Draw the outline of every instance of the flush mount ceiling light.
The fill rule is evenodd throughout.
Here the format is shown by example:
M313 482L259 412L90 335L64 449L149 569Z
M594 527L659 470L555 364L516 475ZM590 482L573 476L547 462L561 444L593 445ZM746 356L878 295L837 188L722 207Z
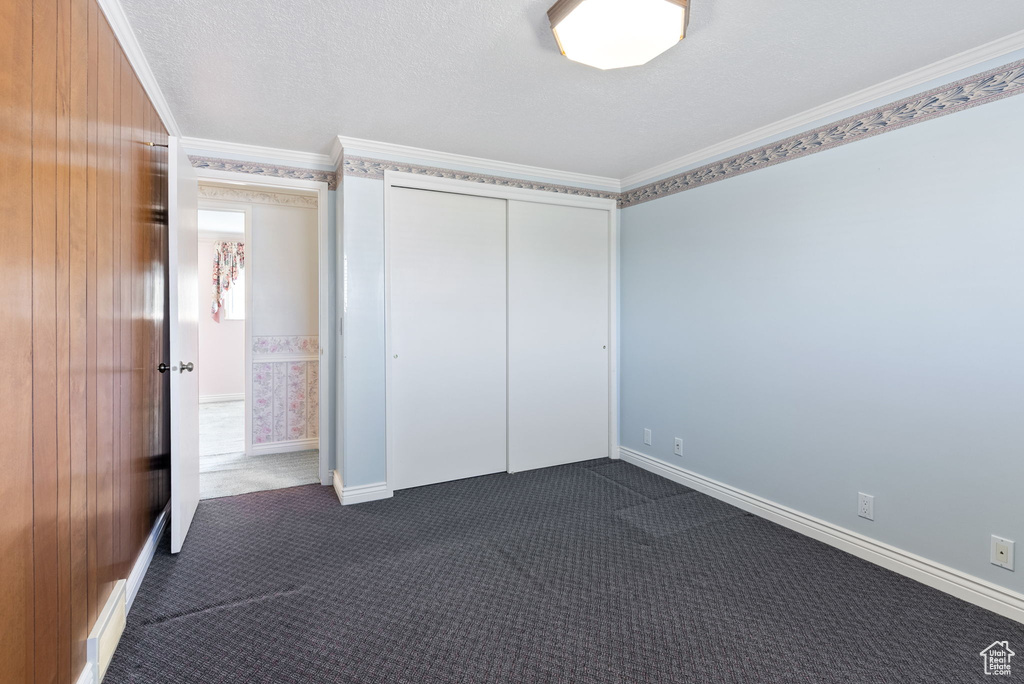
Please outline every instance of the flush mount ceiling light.
M684 37L689 17L689 0L559 0L547 11L551 26L562 53L571 60L602 69L612 69L644 64L672 47Z

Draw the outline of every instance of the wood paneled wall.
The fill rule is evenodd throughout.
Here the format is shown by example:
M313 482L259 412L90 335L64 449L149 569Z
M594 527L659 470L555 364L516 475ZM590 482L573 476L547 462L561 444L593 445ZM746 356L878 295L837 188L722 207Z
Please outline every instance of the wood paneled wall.
M167 327L166 149L143 143L166 144L166 132L95 0L22 0L0 3L0 133L0 351L0 541L0 679L5 682L75 682L86 664L86 639L115 582L127 576L169 494L169 377L156 371L161 360L170 363Z

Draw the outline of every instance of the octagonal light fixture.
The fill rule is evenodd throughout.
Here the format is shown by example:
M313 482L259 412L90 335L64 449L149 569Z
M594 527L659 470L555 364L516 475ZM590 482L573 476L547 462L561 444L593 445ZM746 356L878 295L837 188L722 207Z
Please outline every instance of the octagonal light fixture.
M571 60L602 69L612 69L645 64L678 43L684 37L689 18L689 0L559 0L547 11L551 27L562 53Z

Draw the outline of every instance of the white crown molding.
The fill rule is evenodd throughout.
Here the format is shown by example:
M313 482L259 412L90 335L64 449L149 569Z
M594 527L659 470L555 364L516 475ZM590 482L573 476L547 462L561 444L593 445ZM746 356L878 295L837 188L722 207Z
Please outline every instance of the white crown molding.
M626 447L620 447L620 457L625 461L804 535L823 542L858 557L1013 620L1024 623L1024 595L1009 589L817 518Z
M621 180L621 188L628 189L645 184L684 170L688 167L707 163L718 156L756 144L765 140L834 116L848 110L857 108L908 89L914 88L956 72L1024 48L1024 29L980 46L941 60L878 84L732 138L628 176Z
M588 186L618 193L622 187L620 181L614 178L577 173L449 153L383 142L338 136L338 142L345 151L355 150L362 154L390 160L407 161L411 159L439 164L444 167L464 170L479 169L492 174L507 174L519 177L533 177L573 186Z
M161 119L169 135L180 136L180 129L152 71L119 0L98 0L99 6L133 69Z
M334 163L330 155L259 146L191 137L182 137L180 143L186 150L214 152L222 154L248 156L260 159L303 164L308 164L333 167Z
M344 150L340 136L337 136L333 139L330 154L331 162L334 166L336 171L340 173L342 165Z

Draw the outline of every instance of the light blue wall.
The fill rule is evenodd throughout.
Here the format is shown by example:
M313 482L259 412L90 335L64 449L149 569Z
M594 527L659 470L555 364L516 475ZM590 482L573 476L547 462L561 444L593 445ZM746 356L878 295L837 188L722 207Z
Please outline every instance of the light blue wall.
M343 202L343 279L341 287L344 322L343 405L344 464L342 470L344 485L350 487L384 482L386 474L385 423L384 217L384 183L380 180L349 177L342 182Z
M621 240L621 442L625 446L1012 589L1024 591L1024 572L1005 571L988 563L990 534L1018 540L1018 565L1024 561L1024 267L1024 96L1013 97L623 210ZM875 495L875 522L856 516L857 491ZM672 455L676 435L684 439L684 457ZM643 445L643 428L653 430L653 446Z

